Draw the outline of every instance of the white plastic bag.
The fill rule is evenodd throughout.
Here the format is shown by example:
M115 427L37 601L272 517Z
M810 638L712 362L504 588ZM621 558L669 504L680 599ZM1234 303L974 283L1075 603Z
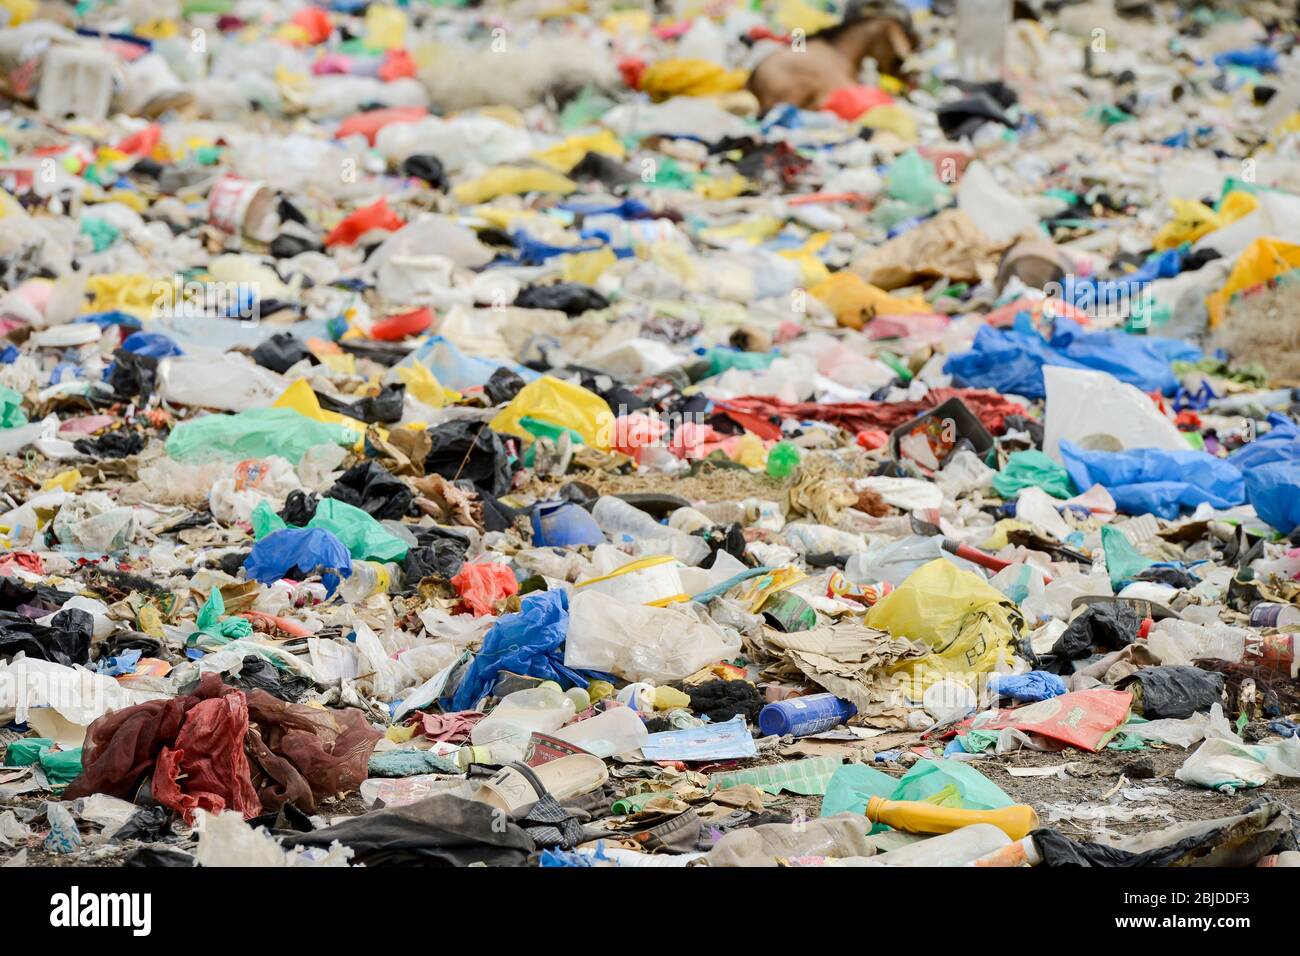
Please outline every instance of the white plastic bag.
M567 667L609 672L630 681L645 681L658 684L683 678L705 666L737 655L741 645L739 637L703 620L692 611L672 606L660 608L628 604L610 596L582 589L571 600L564 662Z
M1107 373L1045 365L1043 371L1046 393L1043 452L1060 461L1059 442L1064 439L1089 450L1118 451L1133 448L1157 448L1186 451L1190 447L1174 424L1162 415L1147 396L1134 386L1119 381Z

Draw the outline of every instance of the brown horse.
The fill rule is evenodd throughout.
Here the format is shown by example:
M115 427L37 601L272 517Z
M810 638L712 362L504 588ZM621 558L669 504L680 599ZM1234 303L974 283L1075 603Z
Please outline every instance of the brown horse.
M803 109L819 109L834 89L857 84L860 66L867 57L873 57L882 73L898 75L903 63L916 46L915 36L907 24L893 16L867 16L850 20L808 37L802 49L795 46L772 54L761 61L749 77L748 88L758 99L762 113L780 103L787 103Z

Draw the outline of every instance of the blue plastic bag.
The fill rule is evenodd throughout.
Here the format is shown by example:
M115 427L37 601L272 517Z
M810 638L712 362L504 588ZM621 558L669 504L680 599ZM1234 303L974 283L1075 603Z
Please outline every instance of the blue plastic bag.
M1175 519L1183 508L1192 509L1204 502L1221 509L1245 503L1245 486L1241 471L1229 461L1196 450L1133 449L1121 452L1087 451L1063 439L1059 446L1061 457L1075 485L1085 490L1095 484L1102 484L1115 500L1117 508L1122 513L1140 515L1149 512L1167 520Z
M1024 674L1016 675L995 674L990 677L987 686L993 693L1019 701L1041 701L1065 694L1067 690L1064 680L1057 675L1041 671L1032 671Z
M494 686L499 671L503 670L518 674L556 681L563 687L587 687L591 681L584 673L564 667L563 660L569 617L567 593L561 590L531 593L522 600L520 612L502 616L487 634L482 645L453 696L441 700L445 711L470 710Z
M520 375L527 384L541 377L539 373L507 359L493 359L465 355L454 343L442 336L434 336L399 364L404 367L419 364L427 366L441 385L459 391L463 391L484 385L499 366L505 366Z
M1300 428L1283 414L1274 412L1268 416L1270 430L1244 445L1229 455L1229 460L1245 474L1257 467L1273 462L1300 460Z
M1259 517L1284 535L1289 535L1300 526L1300 459L1275 461L1247 469L1245 473L1246 492Z
M129 335L122 343L121 348L134 354L155 358L160 358L184 355L183 350L168 336L159 332L136 331Z
M254 545L244 563L247 578L269 585L286 576L294 567L303 573L325 570L322 580L331 596L340 582L340 577L350 577L352 572L352 558L347 548L339 538L329 531L319 528L288 528L270 533Z

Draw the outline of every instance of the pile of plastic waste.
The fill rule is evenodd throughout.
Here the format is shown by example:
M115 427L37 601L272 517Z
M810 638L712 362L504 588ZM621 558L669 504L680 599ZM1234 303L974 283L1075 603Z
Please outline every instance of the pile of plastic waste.
M1295 347L1300 267L1300 62L1293 19L1275 5L1023 4L1000 0L499 3L195 0L60 3L2 0L0 68L0 858L7 864L352 866L400 863L519 866L1293 865L1300 775L1300 374Z

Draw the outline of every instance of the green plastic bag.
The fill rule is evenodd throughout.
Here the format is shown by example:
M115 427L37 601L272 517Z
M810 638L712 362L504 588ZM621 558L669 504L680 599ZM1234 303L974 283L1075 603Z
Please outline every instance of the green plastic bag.
M1119 529L1106 525L1101 528L1101 539L1107 569L1113 589L1117 591L1144 569L1158 563L1140 554Z
M900 200L922 212L945 204L950 191L935 175L933 164L926 160L914 149L910 149L898 158L889 169L886 178L886 192L888 196Z
M39 764L52 788L59 789L64 788L80 775L83 768L81 747L69 750L55 750L48 747L39 754Z
M184 463L203 463L213 461L237 461L278 455L296 465L309 449L324 444L355 445L357 437L353 431L343 426L316 421L287 408L255 408L232 415L212 414L180 423L173 430L166 443L166 451L171 458Z
M869 799L874 796L889 799L899 784L899 779L865 765L852 763L842 765L829 780L819 816L825 817L847 812L864 815ZM882 832L891 828L876 823L870 832Z
M1004 499L1010 498L1026 487L1038 487L1054 498L1063 499L1072 497L1075 492L1066 468L1039 450L1018 451L1009 456L1006 466L993 478L994 489Z
M11 742L5 751L4 766L9 767L25 767L34 764L38 761L41 751L53 747L55 741L45 738L23 738Z
M988 810L1014 805L1015 801L968 763L948 759L918 760L898 783L890 798L894 800L922 801L939 795L948 788L953 788L952 796L939 802L940 806L952 806L965 809Z
M333 498L322 498L314 515L307 527L322 528L335 534L347 548L354 559L383 562L403 561L409 549L408 543L386 530L377 520L365 511Z
M7 429L16 427L29 423L22 407L23 396L18 392L8 387L0 386L0 428Z
M187 644L192 647L199 647L206 650L212 650L232 640L246 638L252 635L252 624L248 619L240 617L225 618L225 604L219 588L213 587L196 620L196 631L192 632L187 639Z

